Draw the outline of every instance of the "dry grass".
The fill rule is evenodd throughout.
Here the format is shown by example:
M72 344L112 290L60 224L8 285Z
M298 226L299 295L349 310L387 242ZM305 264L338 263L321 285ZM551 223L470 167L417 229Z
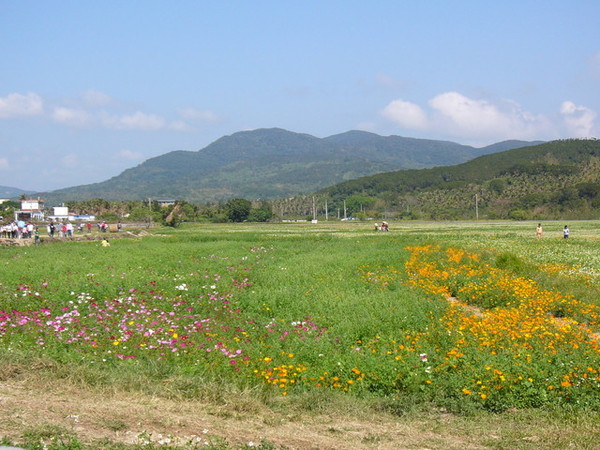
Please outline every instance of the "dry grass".
M238 449L252 443L267 442L278 448L301 449L429 449L528 448L593 448L598 427L598 414L575 417L567 421L551 416L545 417L538 412L514 411L499 415L455 416L442 411L410 412L399 417L369 402L342 397L327 399L310 394L304 399L271 398L261 402L255 392L226 392L218 398L199 400L167 398L145 394L85 388L80 384L63 380L54 384L51 377L45 376L47 369L38 365L37 370L27 373L17 367L3 368L0 384L0 437L13 443L22 443L28 435L68 434L93 448L101 448L109 443L131 445L140 444L140 436L150 436L155 440L181 445L191 442L212 442Z

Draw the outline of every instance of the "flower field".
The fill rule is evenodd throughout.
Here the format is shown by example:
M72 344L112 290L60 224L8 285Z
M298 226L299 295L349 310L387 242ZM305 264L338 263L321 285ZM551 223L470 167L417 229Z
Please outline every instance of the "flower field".
M548 402L575 403L597 407L600 378L600 350L599 305L578 300L569 295L543 289L535 282L481 263L477 255L457 249L443 249L438 246L411 247L412 255L406 266L410 276L410 282L428 292L439 295L443 301L453 298L452 306L441 322L448 336L444 350L451 347L437 369L469 382L460 390L466 395L478 397L489 406L538 406ZM463 374L471 374L470 380Z
M389 233L373 233L368 226L352 225L343 226L276 225L227 227L195 227L166 231L164 235L116 241L107 249L94 242L74 242L27 248L2 248L2 276L0 284L0 353L4 361L26 365L27 361L42 360L69 367L70 372L79 370L82 381L91 385L119 384L121 388L167 395L164 385L187 397L204 395L209 386L229 384L274 397L292 397L314 391L338 393L359 398L406 399L458 411L569 406L578 409L600 410L600 301L597 296L599 260L580 258L597 253L599 242L592 233L568 245L559 238L543 242L499 229L497 225L479 226L477 234L439 228L395 230ZM508 248L517 262L501 263ZM535 276L524 274L523 263Z

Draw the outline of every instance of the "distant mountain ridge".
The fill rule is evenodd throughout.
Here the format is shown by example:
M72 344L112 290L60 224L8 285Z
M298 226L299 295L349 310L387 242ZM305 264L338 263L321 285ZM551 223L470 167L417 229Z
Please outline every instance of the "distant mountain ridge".
M319 190L343 181L383 172L458 164L486 154L536 144L540 142L508 141L481 148L476 148L451 142L393 136L385 137L362 131L351 131L323 138L276 128L238 132L221 138L198 151L174 151L147 160L135 167L126 170L119 175L103 182L67 188L40 194L49 202L103 198L109 200L131 200L153 198L173 198L202 203L218 201L238 197L252 199L273 199Z
M20 189L14 187L0 186L0 198L12 198L23 195L23 194L27 195L33 193L33 191Z

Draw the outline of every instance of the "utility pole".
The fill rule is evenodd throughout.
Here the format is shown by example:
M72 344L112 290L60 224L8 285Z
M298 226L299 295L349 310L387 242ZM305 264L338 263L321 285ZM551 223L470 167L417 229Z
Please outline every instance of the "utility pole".
M313 216L313 220L316 220L316 209L315 198L313 195L312 200L312 204Z
M344 208L344 219L348 218L347 217L346 201L344 200L343 204Z
M325 201L325 220L328 221L328 207L327 198Z
M480 219L479 218L478 205L478 193L476 193L475 196L475 202L476 220Z

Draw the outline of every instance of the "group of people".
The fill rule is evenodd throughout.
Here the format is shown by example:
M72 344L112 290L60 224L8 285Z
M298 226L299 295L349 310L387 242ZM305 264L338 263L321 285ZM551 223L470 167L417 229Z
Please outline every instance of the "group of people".
M59 222L55 223L51 221L47 226L47 232L49 237L54 237L56 233L60 237L73 237L74 225L70 222ZM79 232L83 230L83 224L79 224L78 228Z
M536 229L536 237L540 239L543 235L543 228L540 222L537 226ZM565 225L563 229L563 237L564 239L568 239L570 235L570 231L567 225Z
M0 237L4 238L15 239L28 238L32 238L37 230L36 226L29 222L25 222L21 220L19 220L0 226Z
M13 239L22 239L33 238L39 235L39 227L30 222L20 220L2 225L0 223L0 238ZM84 223L80 223L76 225L69 221L64 222L51 222L46 225L46 230L48 237L72 237L75 230L81 233L86 230L90 234L93 226L91 222ZM109 226L105 221L97 223L98 232L109 232ZM117 230L121 231L122 227L121 222L117 226Z

